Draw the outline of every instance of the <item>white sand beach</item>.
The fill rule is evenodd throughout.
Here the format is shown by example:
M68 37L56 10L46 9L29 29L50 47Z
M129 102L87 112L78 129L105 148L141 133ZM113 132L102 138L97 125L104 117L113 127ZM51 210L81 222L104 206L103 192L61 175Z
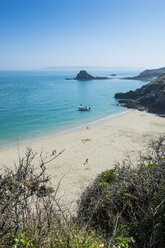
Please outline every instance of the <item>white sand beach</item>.
M57 154L64 149L66 150L58 157L47 165L47 171L51 178L52 185L55 186L59 183L60 179L63 178L60 184L60 195L64 196L62 201L68 206L71 204L75 204L83 189L92 182L98 174L105 170L112 168L115 162L120 162L128 156L135 160L138 156L138 152L147 149L148 142L152 139L154 139L165 133L165 119L149 113L136 111L132 111L120 117L76 131L58 136L37 141L32 141L25 145L19 145L19 150L17 146L3 150L0 150L0 169L7 167L14 168L14 162L18 162L18 149L20 156L24 156L25 150L27 146L30 146L33 150L39 154L43 150L43 156L50 158L53 150L56 150L56 154Z

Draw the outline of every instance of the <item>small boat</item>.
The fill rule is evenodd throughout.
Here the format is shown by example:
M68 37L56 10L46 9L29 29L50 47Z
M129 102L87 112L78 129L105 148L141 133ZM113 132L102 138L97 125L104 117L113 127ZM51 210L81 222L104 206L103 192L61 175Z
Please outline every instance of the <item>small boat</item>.
M80 105L79 107L78 105L78 110L81 111L90 111L91 109L91 108L86 106Z

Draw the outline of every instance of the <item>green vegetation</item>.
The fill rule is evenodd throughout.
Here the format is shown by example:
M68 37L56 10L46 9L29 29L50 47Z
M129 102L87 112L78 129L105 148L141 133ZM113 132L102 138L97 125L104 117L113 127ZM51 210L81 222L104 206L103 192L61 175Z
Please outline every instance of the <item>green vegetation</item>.
M106 247L111 248L134 248L145 247L154 248L156 247L163 248L165 243L165 141L165 136L161 136L158 140L151 143L147 155L140 155L140 158L136 165L132 164L130 160L126 160L121 164L115 164L114 169L103 172L82 194L78 205L77 216L72 217L68 210L61 207L57 195L57 190L53 189L50 184L49 179L46 175L46 164L50 161L56 158L59 154L50 159L42 157L42 154L39 155L40 160L39 164L35 166L34 158L37 156L28 148L24 159L20 159L19 164L15 171L7 170L0 176L0 248L96 248Z
M161 137L158 141L150 143L150 152L148 152L147 156L141 155L139 160L136 166L132 166L131 160L125 160L122 165L117 164L114 169L102 173L95 181L92 185L88 187L81 197L78 212L78 218L82 220L82 225L88 223L89 227L97 230L108 239L111 245L116 245L117 240L119 247L164 247L165 241L165 137Z
M87 230L80 227L76 218L73 218L68 211L60 206L57 196L57 191L52 188L50 184L49 178L46 174L46 167L47 163L53 160L62 153L60 153L51 158L43 158L42 154L39 155L37 160L35 160L37 156L29 147L26 152L25 157L19 160L19 164L15 171L7 169L0 177L0 248L78 248L88 248L103 247L103 240L99 234L94 230ZM39 164L37 166L35 161L39 160Z

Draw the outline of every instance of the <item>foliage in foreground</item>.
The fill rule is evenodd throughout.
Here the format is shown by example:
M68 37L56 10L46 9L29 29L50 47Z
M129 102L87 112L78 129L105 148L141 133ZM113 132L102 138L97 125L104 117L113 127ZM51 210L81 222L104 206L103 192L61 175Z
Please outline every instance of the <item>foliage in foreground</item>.
M78 216L82 223L82 225L87 225L100 231L105 235L108 242L108 247L110 247L117 242L120 247L157 247L161 248L165 247L165 136L161 136L158 141L155 141L150 144L150 151L147 156L140 155L140 159L137 165L133 165L129 159L122 162L122 164L116 164L115 168L102 173L95 181L82 195L79 203Z
M104 247L99 236L96 236L96 232L93 230L88 231L80 228L76 220L71 217L66 210L62 209L57 198L57 193L59 185L55 191L50 185L49 178L46 174L46 167L47 163L53 160L62 153L62 152L52 157L44 158L41 153L38 157L39 159L39 165L36 164L36 156L30 148L28 148L24 158L19 159L19 163L16 167L15 171L7 169L0 177L0 248L26 248L24 247L33 248L78 248L85 248Z
M165 137L162 136L158 141L152 142L150 152L147 156L141 156L138 164L134 168L129 160L123 161L122 165L117 164L114 169L102 173L95 181L81 196L76 217L72 217L67 209L62 208L57 197L57 192L61 183L55 190L51 187L49 179L46 175L46 164L54 159L62 153L44 159L41 153L39 156L39 164L36 164L35 155L30 148L26 151L25 158L20 159L15 171L7 170L0 176L0 248L95 248L108 247L106 248L136 247L163 248L165 243L165 239L164 235L165 231Z

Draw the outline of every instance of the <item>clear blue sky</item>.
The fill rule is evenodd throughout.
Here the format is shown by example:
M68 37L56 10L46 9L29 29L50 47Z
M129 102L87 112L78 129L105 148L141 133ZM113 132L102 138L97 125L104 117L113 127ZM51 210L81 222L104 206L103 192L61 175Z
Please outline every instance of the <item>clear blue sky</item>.
M165 0L0 0L0 70L35 69L51 66L129 66L149 68L161 67L165 66Z

